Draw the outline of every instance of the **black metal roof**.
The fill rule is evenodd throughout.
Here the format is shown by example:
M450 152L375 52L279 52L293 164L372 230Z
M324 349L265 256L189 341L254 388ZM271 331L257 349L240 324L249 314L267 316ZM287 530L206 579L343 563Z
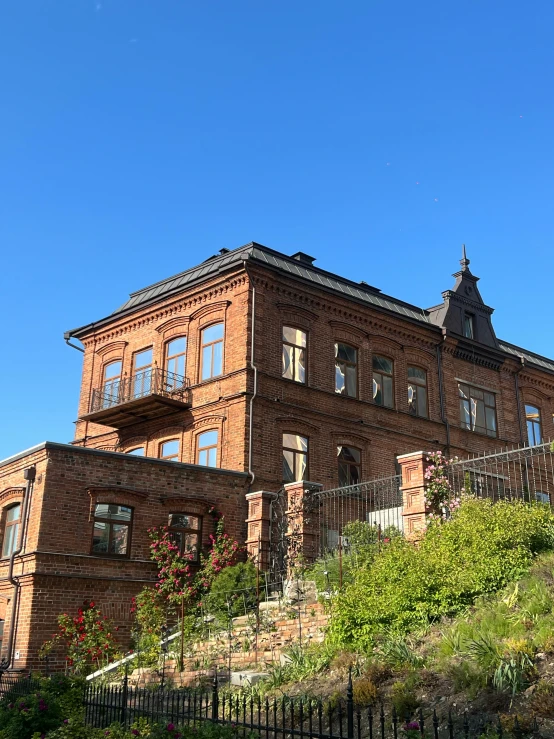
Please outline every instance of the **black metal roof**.
M245 262L257 264L312 284L331 292L338 293L357 301L426 325L432 329L441 330L428 319L430 310L423 309L387 295L382 294L380 290L364 282L357 283L317 267L311 263L313 258L300 252L292 257L255 242L251 242L233 250L222 249L220 253L209 258L199 265L130 294L129 299L110 315L98 321L66 332L66 340L72 336L78 337L95 328L99 328L118 318L178 293L186 288L241 265ZM505 353L515 357L522 357L528 363L554 373L554 361L499 339L499 347Z

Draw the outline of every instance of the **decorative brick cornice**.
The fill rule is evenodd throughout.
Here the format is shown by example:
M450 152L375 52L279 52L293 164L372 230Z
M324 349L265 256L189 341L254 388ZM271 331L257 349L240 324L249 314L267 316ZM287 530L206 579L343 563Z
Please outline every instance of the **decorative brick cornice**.
M119 351L123 352L125 348L128 344L128 342L123 340L118 340L120 341L115 341L108 344L96 350L96 355L103 356L111 351Z
M227 300L223 301L219 301L214 303L210 303L201 307L189 315L189 321L198 320L207 315L211 313L216 312L224 311L231 305L231 301Z
M83 345L88 348L95 344L105 344L129 333L149 325L156 324L160 321L167 320L185 313L188 318L191 311L199 308L215 299L220 299L224 296L247 283L247 278L243 273L233 278L226 280L223 284L204 291L192 297L185 299L180 295L164 306L156 309L155 305L147 306L140 306L141 315L133 318L122 319L121 316L114 316L114 323L119 323L115 328L105 330L95 337L91 336L82 340Z

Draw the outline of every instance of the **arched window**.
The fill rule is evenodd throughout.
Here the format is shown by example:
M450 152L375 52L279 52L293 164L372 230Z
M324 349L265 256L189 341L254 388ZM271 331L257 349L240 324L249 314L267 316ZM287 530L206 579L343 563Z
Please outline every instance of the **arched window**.
M199 434L197 438L197 464L210 467L217 467L218 447L218 430L211 430Z
M173 439L162 443L160 447L160 458L166 460L175 461L179 461L179 440Z
M299 329L287 326L283 326L282 333L282 377L301 383L306 383L306 359L307 333Z
M528 437L528 442L531 447L542 443L542 433L540 409L532 405L525 404L525 408Z
M99 503L95 504L92 550L92 554L114 556L128 556L130 547L130 534L132 519L132 508L115 504Z
M224 327L223 323L216 323L202 330L201 335L201 380L206 380L221 375L223 371L223 347Z
M339 486L343 487L358 484L361 478L361 454L360 450L354 447L339 445L337 448L338 472Z
M121 380L122 364L121 360L117 360L105 365L103 376L102 401L102 408L107 408L119 404L119 393Z
M288 482L299 481L307 479L308 467L308 438L300 435L288 433L283 433L283 481Z
M152 388L152 364L153 358L152 349L151 347L135 354L133 362L133 398L140 398L150 395Z
M335 389L336 393L352 397L357 397L357 371L358 353L356 348L343 343L337 342L335 345Z
M21 504L18 503L7 508L2 549L2 557L9 557L17 549L18 543L21 518Z
M427 375L426 371L417 367L408 366L408 404L409 412L416 416L428 418L427 390Z
M127 454L135 456L145 456L145 446L141 446L127 451L126 454Z
M174 543L178 545L180 555L189 557L191 561L195 563L199 561L199 556L201 544L201 538L202 518L196 515L192 515L187 513L170 513L168 522L170 535Z
M373 355L373 398L375 403L382 406L392 408L394 407L394 385L393 378L394 364L392 360L378 355Z
M168 342L166 346L166 387L168 391L175 390L182 387L184 383L186 363L187 338L183 336L174 339Z

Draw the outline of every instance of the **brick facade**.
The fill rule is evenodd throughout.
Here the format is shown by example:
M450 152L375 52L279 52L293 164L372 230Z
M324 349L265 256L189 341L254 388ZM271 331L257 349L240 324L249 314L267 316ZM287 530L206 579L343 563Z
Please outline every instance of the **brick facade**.
M153 576L148 557L146 527L166 521L173 499L191 506L212 504L225 512L228 531L246 543L247 493L276 491L283 486L282 434L300 434L308 439L308 465L305 477L328 488L339 486L337 448L344 445L360 450L362 479L396 473L398 455L439 448L460 456L526 442L525 403L539 407L544 439L551 437L554 411L554 362L496 340L490 320L491 310L482 302L464 256L454 290L443 293L444 303L426 312L382 295L374 288L349 282L313 267L311 258L299 255L294 259L255 244L217 256L189 272L134 295L113 315L67 334L84 345L82 381L74 446L48 445L0 464L0 537L10 504L22 498L23 468L35 463L37 472L24 555L16 561L22 587L16 646L22 666L34 663L37 647L61 610L78 606L89 594L126 624L129 596ZM133 356L151 346L154 368L164 368L167 341L187 336L186 376L190 385L187 404L174 404L155 417L140 416L116 428L91 419L92 392L102 386L105 365L121 360L123 379L133 376ZM125 561L90 556L91 506L98 500L132 506L134 513L131 556ZM458 382L495 394L498 435L494 437L461 428ZM282 378L282 326L298 328L307 334L306 382L300 383ZM222 373L215 378L201 381L201 331L217 323L224 324ZM357 350L357 397L340 396L335 390L335 342L343 342ZM393 409L374 404L372 360L376 354L393 361ZM427 374L428 418L416 417L408 409L408 366L422 368ZM218 431L217 470L197 466L199 434ZM254 551L258 537L267 538L267 511L250 524L249 548ZM179 441L178 463L157 460L163 441ZM462 336L460 327L466 309L473 311L479 341ZM11 586L0 580L0 618L9 618L6 598L11 597ZM120 453L144 446L145 458ZM6 577L7 562L0 561L0 577ZM247 475L250 454L254 479ZM250 406L253 410L250 450Z

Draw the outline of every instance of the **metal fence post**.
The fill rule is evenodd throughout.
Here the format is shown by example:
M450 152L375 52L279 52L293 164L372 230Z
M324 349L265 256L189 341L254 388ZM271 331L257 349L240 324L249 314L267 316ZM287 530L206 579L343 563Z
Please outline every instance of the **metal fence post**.
M214 671L214 677L212 687L212 722L218 722L219 707L218 684L217 669L217 665Z
M121 715L121 724L126 727L127 712L128 690L128 663L125 663L125 672L124 677L122 694Z
M346 704L347 712L347 735L348 739L354 739L354 705L353 694L352 673L352 669L350 666L349 670L349 674L346 697L347 696Z

